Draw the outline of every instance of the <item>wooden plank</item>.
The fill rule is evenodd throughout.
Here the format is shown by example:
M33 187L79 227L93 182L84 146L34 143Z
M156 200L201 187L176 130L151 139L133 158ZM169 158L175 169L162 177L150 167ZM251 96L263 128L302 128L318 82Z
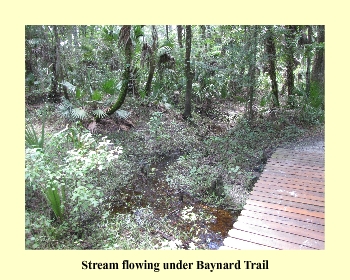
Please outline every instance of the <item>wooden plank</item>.
M278 155L284 155L290 157L297 157L299 156L305 158L312 158L310 157L322 158L324 157L324 153L316 153L312 151L299 151L282 148L280 148L275 151L275 152L272 156L272 157Z
M322 241L315 239L307 237L286 232L281 231L274 229L262 227L255 225L251 225L238 221L234 224L234 228L237 229L244 231L249 232L260 235L293 243L298 244L302 244L308 247L316 249L324 249L324 241ZM229 234L231 237L231 234L229 230Z
M324 158L312 157L308 158L304 156L305 157L300 156L292 157L287 157L283 155L273 155L267 162L267 163L276 161L283 162L287 162L293 164L293 163L297 163L310 166L317 166L322 168L324 165Z
M268 187L269 188L273 186L287 187L314 192L317 192L324 193L324 184L322 185L314 185L302 184L304 183L299 184L295 182L287 182L284 180L269 179L261 178L261 176L255 185L255 186L259 186L259 185Z
M304 160L280 158L275 158L267 162L267 164L274 162L278 163L278 162L286 164L286 163L291 164L295 164L307 166L309 167L324 168L324 162L312 160Z
M270 168L273 168L277 170L288 170L292 169L298 172L298 171L302 171L313 172L317 174L324 174L325 170L323 167L315 167L307 165L303 165L295 163L295 164L288 162L271 161L267 166Z
M295 162L303 163L307 164L307 163L315 165L324 165L324 161L325 161L324 157L313 156L299 155L294 155L293 157L284 155L282 154L275 154L271 157L270 161L276 161Z
M285 184L283 185L279 183L275 184L268 184L265 182L259 180L255 185L254 189L257 188L262 188L270 190L276 190L283 189L290 192L300 192L305 194L310 195L321 197L324 197L324 193L321 189L317 190L308 188L304 186L293 186Z
M261 245L244 240L242 240L230 237L228 237L224 239L224 242L223 242L226 247L229 247L238 250L277 250L274 248L272 248L268 246Z
M278 169L273 169L269 167L266 167L264 171L266 171L265 174L271 174L279 176L279 178L292 178L297 177L298 179L302 179L314 181L322 183L323 181L324 183L324 173L316 174L314 174L316 173L311 171L307 172L306 171L302 172L294 172L294 170L292 171L285 171Z
M324 249L325 245L324 239L325 225L325 206L324 189L325 185L324 172L324 153L307 152L284 149L277 149L268 161L263 172L254 187L240 215L230 231L228 237L224 240L225 248L246 249L310 249Z
M298 227L304 229L312 230L322 232L324 233L324 225L317 224L310 221L313 219L297 220L286 217L281 217L264 213L251 211L249 210L242 210L241 213L242 216L253 217L253 218L265 220L279 223L283 226L293 226Z
M320 218L324 219L324 211L314 211L302 208L299 208L291 206L287 206L279 204L269 203L258 201L252 200L250 199L246 201L246 206L252 205L262 207L269 208L280 211L284 211L294 213ZM244 209L250 209L248 208L244 207L246 208Z
M324 168L320 167L311 167L307 164L286 162L270 161L265 167L279 171L290 172L299 172L312 173L316 175L317 176L322 176L323 173L324 175Z
M305 192L300 190L287 188L283 188L276 186L272 187L263 187L260 185L258 185L254 187L254 191L283 195L289 197L289 196L293 197L306 199L309 200L316 200L324 203L324 193L310 192Z
M303 214L273 209L249 204L248 204L244 206L244 209L247 210L266 214L271 215L277 216L281 218L287 218L297 220L304 221L320 225L324 225L324 219Z
M281 193L278 194L270 192L255 190L254 189L251 193L251 194L265 197L269 197L275 199L286 200L309 204L320 206L324 206L324 201L315 200L311 200L306 198L296 197L292 195L288 195Z
M242 222L247 224L254 225L264 228L268 228L277 230L289 233L306 237L322 241L324 241L324 234L323 232L315 231L308 229L302 229L298 227L292 226L286 226L278 222L275 222L266 220L258 219L251 217L244 216L240 216L239 218L238 216L238 222ZM236 223L235 223L233 227L234 229Z
M268 202L272 204L283 205L288 207L289 206L295 207L317 212L323 212L324 214L325 208L323 204L322 206L303 203L287 200L277 199L269 197L260 196L251 194L248 199L247 202L251 200L251 201L262 202Z
M263 173L262 176L267 177L277 178L282 180L283 179L298 179L299 181L301 180L308 183L314 183L318 182L320 184L324 183L324 178L317 178L299 175L297 177L295 174L293 175L290 173L284 173L278 172L271 170L265 170L267 171Z
M261 246L265 246L270 247L276 249L285 249L289 250L306 249L313 249L302 244L297 244L281 240L252 233L235 229L231 229L233 230L230 230L230 237L233 238L242 240L256 244Z
M324 182L313 182L301 180L294 178L287 178L269 177L265 175L267 174L263 174L259 177L259 181L269 182L269 183L273 184L277 184L277 183L293 185L294 184L302 186L305 186L311 189L313 188L315 189L319 189L323 190L325 185Z

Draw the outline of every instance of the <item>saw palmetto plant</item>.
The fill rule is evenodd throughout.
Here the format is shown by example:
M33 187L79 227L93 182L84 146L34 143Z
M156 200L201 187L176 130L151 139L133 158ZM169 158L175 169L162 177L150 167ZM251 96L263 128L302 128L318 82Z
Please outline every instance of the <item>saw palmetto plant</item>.
M39 148L43 149L44 145L44 138L45 126L46 116L47 118L46 107L43 111L42 119L41 136L38 136L36 132L32 123L26 125L25 132L25 143L26 147L33 148Z

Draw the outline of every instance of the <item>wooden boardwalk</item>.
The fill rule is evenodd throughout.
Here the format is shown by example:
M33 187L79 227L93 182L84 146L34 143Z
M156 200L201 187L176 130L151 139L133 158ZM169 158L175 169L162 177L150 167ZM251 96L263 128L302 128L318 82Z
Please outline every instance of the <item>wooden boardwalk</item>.
M324 249L325 243L324 234L325 230L324 179L324 153L299 151L284 149L277 149L267 163L264 170L250 195L240 216L233 226L224 242L223 250L277 250Z

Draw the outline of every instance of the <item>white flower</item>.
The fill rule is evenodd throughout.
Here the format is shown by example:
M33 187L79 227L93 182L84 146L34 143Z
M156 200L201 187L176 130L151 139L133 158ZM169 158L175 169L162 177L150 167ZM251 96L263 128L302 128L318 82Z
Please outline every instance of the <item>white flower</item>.
M189 245L189 250L195 250L196 248L195 244L192 242L190 242Z

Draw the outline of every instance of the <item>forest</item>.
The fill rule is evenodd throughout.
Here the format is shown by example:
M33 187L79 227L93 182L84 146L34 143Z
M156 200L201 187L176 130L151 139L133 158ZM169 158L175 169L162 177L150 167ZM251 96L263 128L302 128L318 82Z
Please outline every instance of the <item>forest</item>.
M145 250L183 250L218 249L243 207L266 162L275 149L324 133L325 113L325 25L71 25L25 25L25 248L29 250L55 249Z

